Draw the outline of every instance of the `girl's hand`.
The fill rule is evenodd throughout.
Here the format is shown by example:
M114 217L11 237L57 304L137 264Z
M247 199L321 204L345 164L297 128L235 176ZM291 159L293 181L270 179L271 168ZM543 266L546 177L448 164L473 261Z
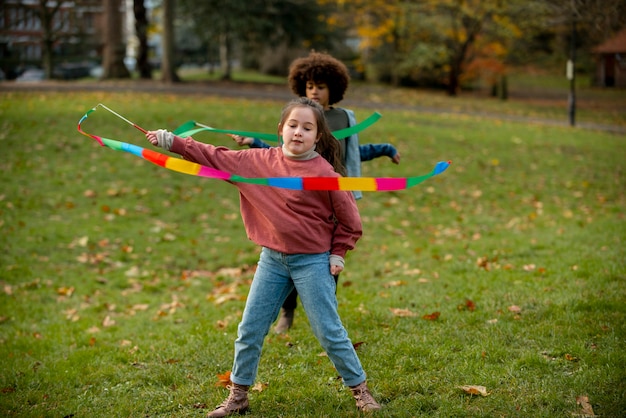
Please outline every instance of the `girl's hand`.
M152 145L157 146L158 146L158 141L156 133L156 131L149 131L146 133L146 137L147 139Z
M149 131L146 133L146 137L151 144L165 149L169 151L171 147L174 140L174 134L166 130L160 129L156 131Z
M251 145L253 141L253 137L246 137L239 135L231 134L227 134L240 146Z
M343 271L343 267L336 265L331 265L330 268L331 275L335 276L339 274Z

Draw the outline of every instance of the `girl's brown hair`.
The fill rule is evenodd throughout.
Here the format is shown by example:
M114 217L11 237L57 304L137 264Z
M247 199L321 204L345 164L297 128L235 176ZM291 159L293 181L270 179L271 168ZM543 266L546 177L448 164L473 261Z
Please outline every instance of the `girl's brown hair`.
M317 152L332 165L334 170L343 176L347 174L341 159L341 152L339 143L330 130L327 123L322 106L316 102L305 97L301 97L290 102L284 107L282 112L278 131L280 136L281 127L285 124L293 109L297 107L308 107L312 109L316 118L318 141L315 150Z
M329 105L336 104L342 100L349 84L350 78L349 72L346 66L340 61L330 55L313 51L306 57L299 58L293 61L289 69L288 82L293 93L301 97L306 96L306 86L307 82L311 81L317 84L326 84L329 91Z

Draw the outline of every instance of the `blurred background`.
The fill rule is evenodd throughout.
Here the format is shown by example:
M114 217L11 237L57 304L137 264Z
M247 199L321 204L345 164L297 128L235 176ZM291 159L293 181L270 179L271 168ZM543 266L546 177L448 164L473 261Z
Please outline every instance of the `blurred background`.
M232 79L234 71L246 70L261 75L284 77L291 61L313 49L330 53L347 64L354 79L398 86L440 89L453 97L464 89L489 88L493 96L507 97L507 75L512 71L558 73L572 82L581 75L589 85L606 88L626 88L626 0L311 0L86 0L64 1L32 0L2 0L0 4L0 80L21 82L54 79L149 79L175 82L191 78Z

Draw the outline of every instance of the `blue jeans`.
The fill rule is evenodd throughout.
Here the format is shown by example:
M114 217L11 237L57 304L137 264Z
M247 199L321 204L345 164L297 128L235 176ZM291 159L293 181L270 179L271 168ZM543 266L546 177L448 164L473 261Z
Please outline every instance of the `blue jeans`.
M231 376L232 382L242 385L253 385L257 374L263 342L285 299L295 286L299 295L313 332L347 386L355 386L365 381L366 376L359 359L337 312L336 285L333 277L330 272L329 253L313 254L285 254L263 247L258 265L248 296L242 318L238 328L238 337L235 342L235 356Z

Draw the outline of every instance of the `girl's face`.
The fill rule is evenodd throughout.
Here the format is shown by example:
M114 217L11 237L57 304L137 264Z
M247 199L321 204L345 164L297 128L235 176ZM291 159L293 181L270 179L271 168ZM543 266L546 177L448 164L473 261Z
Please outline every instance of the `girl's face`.
M317 122L314 111L308 107L298 106L293 109L287 117L280 130L283 139L284 145L288 151L296 155L302 154L310 150L318 141L318 135Z
M324 109L324 110L328 110L329 106L329 91L328 87L325 83L321 83L317 84L311 80L306 83L306 97L310 99L319 103Z

